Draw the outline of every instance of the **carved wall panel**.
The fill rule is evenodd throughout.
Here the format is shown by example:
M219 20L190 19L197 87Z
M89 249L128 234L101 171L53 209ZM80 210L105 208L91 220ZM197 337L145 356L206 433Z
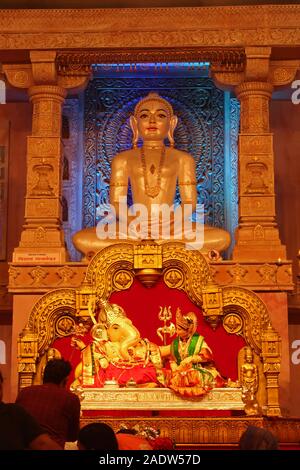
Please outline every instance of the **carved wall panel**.
M7 220L8 188L8 152L9 130L9 125L8 121L3 123L2 122L2 127L0 130L0 260L6 260L6 240Z
M80 171L82 166L82 155L83 151L82 142L82 117L80 103L78 99L67 99L63 107L63 132L62 136L63 148L63 172L62 170L63 178L62 190L63 198L63 226L67 247L72 261L79 261L81 257L75 248L72 242L72 235L81 228L81 223L82 171Z
M229 201L227 201L227 207L229 207L229 214L226 214L227 224L227 230L231 232L232 240L234 240L234 234L235 230L238 225L238 151L237 147L239 128L240 110L239 101L235 98L231 98L230 103L230 156L229 160L230 168L230 184L232 189L229 194Z
M220 7L168 8L134 8L126 10L118 9L94 9L80 10L80 14L76 14L76 10L51 9L46 10L0 10L0 26L1 30L0 45L2 49L36 49L91 48L132 48L143 47L151 49L167 47L227 46L260 45L272 45L276 46L299 44L299 5L244 5L223 7L220 15ZM59 31L52 27L59 23Z

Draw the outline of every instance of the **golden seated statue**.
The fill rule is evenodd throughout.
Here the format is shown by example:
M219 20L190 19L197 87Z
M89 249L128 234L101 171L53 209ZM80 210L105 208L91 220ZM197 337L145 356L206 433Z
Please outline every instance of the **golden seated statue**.
M197 249L204 253L211 250L224 251L230 244L230 234L224 230L199 223L190 221L191 215L197 208L197 196L195 162L193 157L187 153L174 148L173 133L177 123L177 118L174 114L170 103L155 93L151 93L138 102L130 122L133 133L133 149L122 152L113 158L110 188L110 200L112 213L106 217L96 227L83 229L74 235L73 240L74 246L87 257L105 247L115 243L126 241L135 242L142 239L154 239L159 243L172 240L177 240L185 242L188 248ZM127 195L129 181L131 186L133 201L133 206L127 211ZM177 182L180 190L181 205L174 209L174 202ZM164 145L165 138L169 138L170 148ZM137 143L140 137L144 143L139 149Z
M98 321L91 330L92 343L86 345L80 337L72 336L71 345L81 350L81 359L74 372L75 380L71 385L72 389L88 387L104 388L110 386L115 388L119 386L124 387L167 387L183 397L202 397L215 387L223 387L225 382L214 365L212 353L204 338L197 331L197 315L192 311L183 316L178 308L176 314L176 330L177 336L170 345L159 346L146 338L142 338L139 331L128 317L123 308L116 304L111 304L105 300L100 299L101 309L98 315ZM169 366L163 363L163 358L169 358ZM95 323L94 315L90 313Z
M98 317L98 321L91 330L91 336L93 340L90 344L85 344L82 339L74 336L71 343L75 347L81 351L81 360L74 372L75 379L71 386L74 390L78 387L102 387L109 383L119 386L129 386L131 382L136 386L162 386L164 382L161 357L159 347L145 338L141 338L139 331L127 316L123 308L116 304L110 304L106 301L101 301L102 308Z

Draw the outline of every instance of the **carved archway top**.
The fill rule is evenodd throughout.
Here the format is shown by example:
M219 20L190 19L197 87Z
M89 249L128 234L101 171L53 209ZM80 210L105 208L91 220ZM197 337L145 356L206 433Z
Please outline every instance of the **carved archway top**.
M25 330L29 330L33 333L37 334L38 340L38 351L41 356L50 343L51 344L55 337L55 321L62 311L69 312L69 314L75 316L76 310L76 293L75 289L70 289L67 288L63 289L58 289L48 292L39 299L34 306L30 314Z
M201 306L206 320L214 329L222 318L224 330L231 334L240 334L266 364L265 368L269 367L267 363L280 362L280 338L272 327L266 306L256 293L238 286L219 287L212 282L209 265L206 259L200 252L193 250L187 251L183 242L170 242L160 246L154 242L148 243L143 242L137 245L126 243L111 246L97 253L89 264L85 280L79 289L65 288L54 290L42 296L33 307L27 324L19 339L21 355L27 358L25 348L32 350L33 372L36 359L43 357L55 339L74 334L93 320L90 315L99 298L108 299L112 292L129 289L136 275L138 277L139 265L136 260L143 261L143 257L156 260L167 287L183 290L194 304ZM151 270L155 269L150 262Z
M161 269L164 274L164 280L168 287L180 289L184 290L188 295L192 301L199 305L202 305L202 288L206 286L211 280L210 268L204 256L197 250L185 250L185 244L181 242L170 242L162 245L162 264ZM134 245L124 243L108 247L95 255L88 267L84 283L91 286L95 292L97 297L103 297L108 298L113 291L127 289L131 284L134 277ZM124 273L123 278L124 286L121 279L117 279L118 273ZM158 266L153 265L156 270ZM120 257L120 249L122 253Z
M198 305L202 305L202 289L212 282L210 268L206 259L198 250L186 250L184 243L178 242L172 242L164 244L163 248L163 267L165 271L164 281L170 287L184 290L193 302ZM175 284L172 286L171 282L167 278L167 273L177 269L179 268L182 274L183 280L181 284Z
M32 309L26 326L22 333L30 332L36 335L38 339L38 349L39 355L43 354L56 337L64 335L63 331L58 331L57 321L63 316L65 327L70 327L66 323L74 321L78 315L88 316L88 311L86 306L90 300L101 298L109 298L112 292L129 288L133 281L136 273L134 269L134 244L126 243L108 247L95 255L89 264L84 282L79 289L62 288L51 291L42 296L36 303ZM172 242L162 245L162 265L161 270L164 275L164 281L169 287L184 290L193 302L198 305L202 305L202 288L211 281L209 266L204 256L197 251L186 251L184 242ZM80 301L86 295L87 301L81 313Z
M242 320L242 329L243 335L247 343L253 347L255 351L260 355L262 347L261 341L262 339L262 332L266 330L271 323L267 308L264 302L260 299L258 295L248 289L236 286L231 286L222 288L223 300L223 304L225 317L235 312Z
M86 276L84 282L84 284L92 286L96 292L97 297L108 297L113 290L112 279L113 271L120 269L124 269L129 272L133 270L134 253L133 244L124 243L124 244L111 245L97 253L92 259L87 269ZM122 254L120 257L120 251Z

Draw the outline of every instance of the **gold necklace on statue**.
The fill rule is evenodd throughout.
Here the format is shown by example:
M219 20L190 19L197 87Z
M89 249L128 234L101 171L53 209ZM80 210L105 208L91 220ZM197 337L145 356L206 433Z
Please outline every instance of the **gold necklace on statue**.
M152 198L156 197L160 193L161 187L161 173L164 162L165 156L165 148L163 145L161 152L161 153L157 174L157 178L156 183L154 186L150 186L148 180L146 164L144 149L142 146L140 150L141 154L141 158L143 173L145 188L145 194ZM152 164L150 168L150 171L153 175L155 171L155 166Z
M182 339L179 340L178 346L178 350L181 360L185 359L189 355L189 351L188 351L190 343L191 338L189 338L185 341L182 341Z

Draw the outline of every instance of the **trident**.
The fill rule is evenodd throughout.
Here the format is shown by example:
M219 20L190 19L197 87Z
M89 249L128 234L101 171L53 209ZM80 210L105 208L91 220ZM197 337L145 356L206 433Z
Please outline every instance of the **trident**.
M157 329L157 334L165 346L166 344L167 334L171 337L175 334L176 329L174 323L170 322L167 326L167 322L172 319L171 305L167 309L166 305L164 308L160 305L160 310L158 316L159 320L163 321L164 325L161 327Z

